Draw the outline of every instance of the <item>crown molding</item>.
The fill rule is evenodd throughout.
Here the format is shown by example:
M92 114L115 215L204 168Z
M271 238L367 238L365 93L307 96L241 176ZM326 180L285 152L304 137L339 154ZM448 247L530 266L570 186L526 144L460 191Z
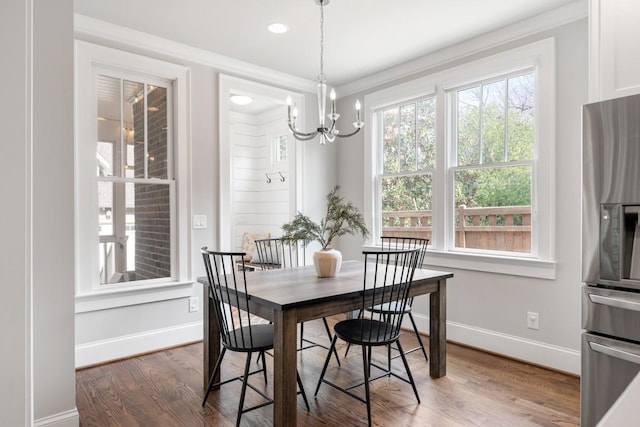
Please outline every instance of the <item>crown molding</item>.
M360 92L389 83L456 60L484 51L548 30L588 17L588 7L587 0L578 0L562 7L541 14L536 16L501 28L410 61L401 64L341 86L337 89L342 97Z
M74 35L77 39L117 48L132 48L143 53L166 55L173 58L208 66L222 72L250 79L268 82L272 85L307 92L316 92L316 82L273 70L202 49L180 43L139 31L114 24L80 14L74 14Z

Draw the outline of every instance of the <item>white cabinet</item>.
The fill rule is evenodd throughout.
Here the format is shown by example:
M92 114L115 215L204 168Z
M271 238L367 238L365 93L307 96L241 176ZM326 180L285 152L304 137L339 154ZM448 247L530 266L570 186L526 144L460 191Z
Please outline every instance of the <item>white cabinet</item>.
M589 62L589 97L592 102L640 93L640 0L589 0L590 57Z

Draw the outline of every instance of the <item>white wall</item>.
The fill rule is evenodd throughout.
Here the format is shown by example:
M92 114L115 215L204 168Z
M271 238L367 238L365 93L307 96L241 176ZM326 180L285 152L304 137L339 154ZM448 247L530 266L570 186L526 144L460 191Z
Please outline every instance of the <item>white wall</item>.
M32 237L33 273L33 370L34 418L39 421L55 414L67 420L69 425L78 420L75 410L75 384L73 342L74 264L74 213L73 179L74 173L73 122L73 2L69 0L35 0L34 4L33 143L33 233Z
M271 137L282 134L289 135L282 118L286 116L286 111L283 107L257 115L231 114L230 136L232 159L232 191L233 250L241 250L243 233L248 232L256 234L270 233L270 237L279 237L281 233L281 225L289 220L290 204L290 183L296 178L289 170L289 161L272 162ZM279 172L284 178L284 182L280 178ZM266 181L268 174L270 182Z
M504 45L415 74L415 78L481 57L553 36L556 40L556 148L557 180L556 221L557 229L556 244L557 264L555 281L453 269L454 277L448 283L447 335L449 339L558 369L578 374L580 370L580 271L581 117L581 105L587 102L587 19L581 20L517 40L505 40ZM343 194L359 206L363 206L363 158L364 136L360 134L347 143L340 143L337 158L339 169L338 181L343 189ZM414 308L422 331L428 332L428 297L422 297L415 301ZM341 239L340 248L347 259L361 257L360 242L355 239ZM339 109L349 111L356 97L363 99L365 93L378 91L380 86L339 99ZM526 314L529 310L540 314L540 330L527 329ZM490 40L499 39L502 33L498 30ZM384 86L402 82L398 80Z
M3 1L0 44L3 58L3 99L11 99L0 107L3 134L0 152L3 159L1 197L6 202L0 222L3 243L0 255L1 268L0 305L3 349L1 353L0 425L14 426L34 425L78 426L78 416L75 406L75 380L73 346L73 108L73 0L36 0L32 1Z
M12 102L0 102L0 126L3 130L0 142L0 156L3 160L3 166L0 170L0 197L5 208L0 212L0 234L3 243L0 247L0 325L0 340L5 344L0 347L0 376L4 383L0 390L0 425L18 426L27 424L31 417L31 367L30 340L32 335L30 317L31 287L29 249L27 239L30 234L30 204L31 192L29 188L31 169L29 165L31 153L30 142L30 88L31 64L29 60L31 36L28 19L31 15L30 3L22 0L7 0L3 5L0 21L0 53L5 64L15 64L11 67L3 66L2 75L4 81L13 83L4 85L3 96Z

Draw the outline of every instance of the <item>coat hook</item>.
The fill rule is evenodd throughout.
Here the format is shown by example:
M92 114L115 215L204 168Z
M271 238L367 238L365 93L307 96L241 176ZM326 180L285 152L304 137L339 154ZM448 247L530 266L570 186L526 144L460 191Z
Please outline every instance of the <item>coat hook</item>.
M265 173L266 179L267 177L266 181L267 183L271 183L271 179L267 173Z
M280 181L283 182L285 181L285 178L281 172L279 170L278 174L280 175Z

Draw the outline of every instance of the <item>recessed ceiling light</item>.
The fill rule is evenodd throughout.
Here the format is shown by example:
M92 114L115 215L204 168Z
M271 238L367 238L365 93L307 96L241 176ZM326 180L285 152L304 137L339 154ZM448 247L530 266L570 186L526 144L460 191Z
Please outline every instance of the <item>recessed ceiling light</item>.
M288 27L286 25L279 23L273 23L268 26L268 30L273 33L278 34L286 33L288 31Z
M231 95L230 98L231 102L232 102L237 105L246 105L250 104L253 100L251 97L243 95Z

